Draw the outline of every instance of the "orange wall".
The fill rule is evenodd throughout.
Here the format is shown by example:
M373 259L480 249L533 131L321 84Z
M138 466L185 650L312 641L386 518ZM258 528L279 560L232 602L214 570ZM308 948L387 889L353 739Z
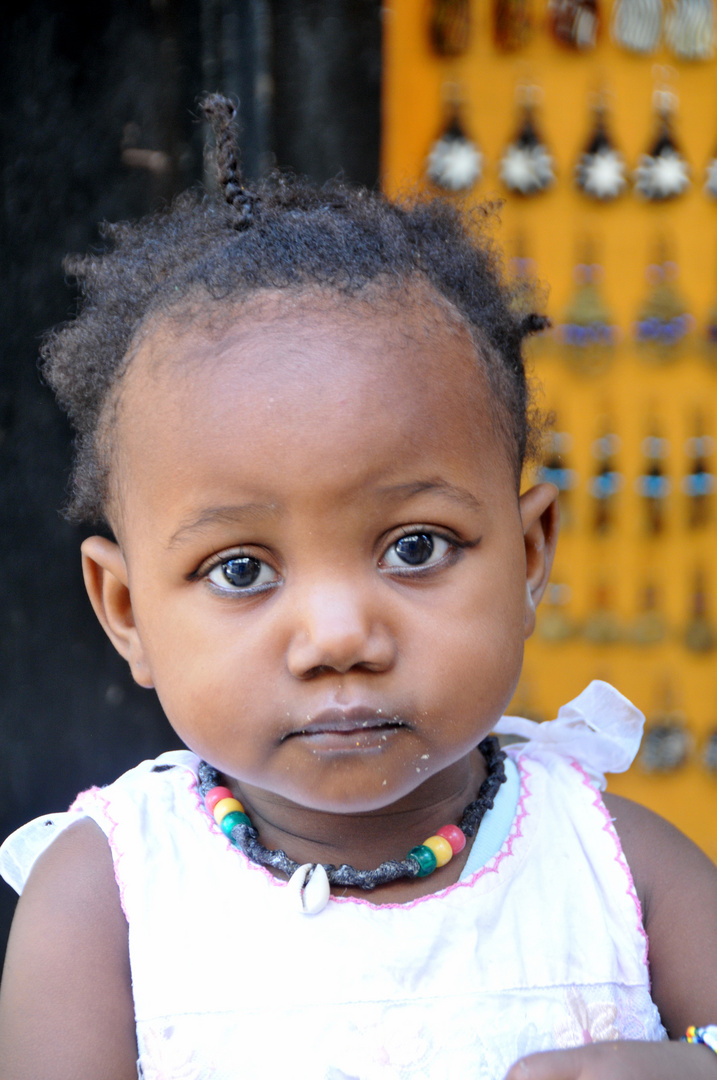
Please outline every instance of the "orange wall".
M602 294L622 334L606 372L588 378L571 368L555 335L535 344L532 355L544 405L557 411L558 427L572 435L568 464L578 472L578 484L571 496L572 526L564 531L554 577L570 586L569 614L579 628L594 607L599 580L608 581L611 603L626 640L614 645L592 645L580 635L558 645L535 638L528 646L524 678L515 702L547 718L595 676L610 679L650 716L665 706L668 689L672 708L683 711L693 745L689 763L668 777L645 773L636 764L626 776L611 778L610 788L652 806L684 829L717 860L717 777L707 772L699 757L708 732L717 728L717 652L691 653L683 643L696 566L704 570L712 620L717 619L717 507L707 528L692 531L686 527L686 499L678 488L689 462L684 448L698 409L706 420L708 433L717 439L717 367L708 364L702 338L707 313L717 298L717 203L702 191L705 164L717 149L717 62L678 63L665 51L646 59L616 48L605 26L596 51L577 55L554 43L545 24L544 4L533 4L537 25L531 44L519 53L501 54L492 43L489 4L472 2L472 39L467 53L455 61L434 56L427 35L428 4L420 0L393 0L385 9L383 184L389 195L427 187L425 158L444 121L444 86L451 81L461 87L466 128L485 154L484 175L467 202L505 198L496 232L509 257L522 242L549 288L548 312L558 322L574 289L573 268L586 238L604 271ZM590 97L601 87L609 96L611 132L632 171L654 134L652 99L655 81L669 64L667 76L680 101L674 131L692 168L693 186L687 194L665 205L641 201L632 190L606 206L589 201L571 182L572 169L591 131ZM661 368L647 363L631 339L631 328L648 288L644 274L662 237L679 267L677 284L697 322L691 340L675 363ZM543 99L538 115L541 132L556 160L557 182L551 190L528 200L509 195L499 183L499 156L516 131L516 85L523 80L541 86ZM591 445L600 433L600 418L607 414L622 443L617 465L625 477L612 534L601 538L592 532L587 481L595 466ZM654 417L672 447L666 468L673 485L664 534L655 538L645 534L641 501L633 486L643 462L641 444ZM627 642L643 586L656 580L669 633L659 645L641 646Z

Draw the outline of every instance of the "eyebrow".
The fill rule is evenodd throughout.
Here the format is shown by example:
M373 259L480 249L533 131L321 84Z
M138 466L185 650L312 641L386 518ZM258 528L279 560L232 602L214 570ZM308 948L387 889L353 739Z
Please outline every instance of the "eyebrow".
M206 508L197 516L183 522L170 538L167 547L172 548L190 540L195 535L215 525L228 524L250 524L263 521L277 514L277 508L274 504L254 503L249 503L233 506L222 506Z
M206 508L197 516L183 522L170 538L167 547L169 549L190 541L192 537L210 527L223 524L255 524L276 516L278 509L275 504L255 503L248 503L235 506L223 506ZM481 510L483 505L469 490L450 484L438 478L432 480L420 481L386 486L378 490L378 494L387 499L392 498L407 501L422 494L435 494L445 496L457 504L472 510Z
M483 503L478 499L467 489L453 485L437 477L436 479L393 485L379 489L379 493L387 498L396 497L406 501L422 494L435 494L444 496L464 507L474 510L479 510L483 509Z

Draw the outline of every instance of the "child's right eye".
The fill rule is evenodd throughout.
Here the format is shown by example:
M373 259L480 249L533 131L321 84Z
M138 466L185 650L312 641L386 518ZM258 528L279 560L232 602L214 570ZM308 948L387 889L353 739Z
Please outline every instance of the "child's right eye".
M235 556L224 560L213 567L206 576L211 583L222 590L234 592L250 590L274 583L277 578L276 572L268 564L253 556Z

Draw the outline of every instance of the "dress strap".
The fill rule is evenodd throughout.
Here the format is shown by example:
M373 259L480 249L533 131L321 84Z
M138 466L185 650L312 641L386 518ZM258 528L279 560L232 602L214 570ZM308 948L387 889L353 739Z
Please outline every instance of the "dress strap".
M528 751L532 756L557 755L576 760L603 791L606 787L605 772L625 772L634 760L640 745L645 716L626 698L608 683L596 679L575 699L560 708L556 719L539 723L521 717L503 716L493 730L499 735L514 735L519 737L519 752Z
M466 863L460 877L461 881L467 879L479 870L500 851L511 830L516 814L521 792L520 774L514 762L508 757L505 762L506 781L501 786L495 798L493 807L487 811L481 823Z

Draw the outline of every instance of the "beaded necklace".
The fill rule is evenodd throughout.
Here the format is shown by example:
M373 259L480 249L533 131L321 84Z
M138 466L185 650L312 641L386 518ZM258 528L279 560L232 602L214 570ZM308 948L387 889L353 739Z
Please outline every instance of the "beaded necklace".
M382 863L374 870L358 870L346 863L337 867L331 864L298 864L282 850L269 850L260 843L257 832L242 805L227 787L221 784L218 771L202 760L198 766L199 788L206 808L228 838L253 862L282 872L290 879L291 895L296 897L298 908L306 914L314 914L327 905L331 886L356 887L367 891L398 880L427 876L446 864L465 847L466 839L474 835L487 811L491 809L500 786L506 779L504 764L505 754L500 748L497 738L491 736L483 740L478 747L486 763L487 775L478 792L476 799L466 806L459 825L447 824L419 845L411 849L404 860L390 860Z

